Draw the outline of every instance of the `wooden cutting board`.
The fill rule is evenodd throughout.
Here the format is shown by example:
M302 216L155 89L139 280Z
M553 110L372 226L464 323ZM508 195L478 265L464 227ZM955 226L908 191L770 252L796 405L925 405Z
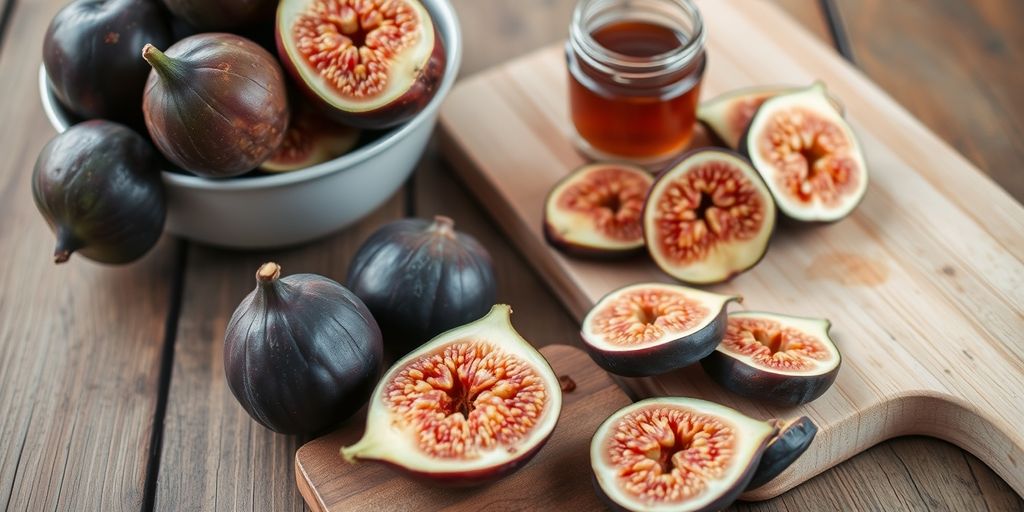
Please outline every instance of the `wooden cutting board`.
M589 460L590 440L598 425L613 412L631 402L624 391L580 349L562 345L554 345L540 349L559 376L568 375L577 386L573 391L563 393L563 407L559 423L548 442L529 464L510 476L490 485L471 489L452 489L433 487L406 478L379 464L369 463L354 465L344 463L339 454L340 447L356 442L363 432L363 417L356 418L337 431L307 443L296 452L295 467L297 485L308 506L315 512L389 510L446 510L455 511L552 509L567 510L594 510L602 507L592 487Z
M834 388L812 404L787 410L765 406L729 395L708 380L699 368L632 382L641 394L698 396L728 404L757 417L808 414L822 427L812 449L781 477L747 498L760 499L775 496L887 437L909 434L933 435L962 446L987 463L1019 493L1024 493L1024 208L929 131L875 85L769 3L751 0L705 0L700 3L708 28L709 67L703 92L707 97L738 87L782 83L805 84L821 78L842 101L866 152L872 180L865 200L851 217L830 226L781 226L764 260L755 269L714 290L744 295L747 308L829 318L845 360ZM463 179L578 319L606 292L630 283L669 279L643 258L627 263L597 263L569 259L547 247L541 235L542 206L546 193L559 178L585 161L571 146L563 46L556 45L460 82L441 111L445 149Z

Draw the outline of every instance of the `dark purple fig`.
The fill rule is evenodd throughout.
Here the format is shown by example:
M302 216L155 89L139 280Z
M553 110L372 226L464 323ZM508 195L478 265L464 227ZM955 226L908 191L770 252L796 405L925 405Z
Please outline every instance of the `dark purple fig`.
M63 264L74 251L96 262L115 264L131 262L146 253L160 238L166 213L164 190L156 163L156 153L142 136L125 126L108 121L94 120L75 125L53 139L43 148L36 162L32 179L32 190L36 206L58 238L53 261Z
M586 350L597 364L607 371L619 375L633 377L657 375L693 364L713 352L720 342L725 331L727 304L740 298L674 285L658 283L643 283L624 287L610 293L598 301L585 317L581 329L581 336Z
M750 418L728 407L694 398L660 397L637 402L614 413L598 428L591 441L590 460L597 492L613 510L642 511L717 511L728 506L747 488L768 443L777 432L775 424Z
M254 27L264 22L269 25L273 17L278 0L162 0L168 10L177 17L185 21L190 25L203 32L218 31L240 28Z
M765 449L754 475L747 486L747 490L755 489L771 481L789 467L805 452L812 442L818 430L816 425L805 415L797 418L788 420L773 420L778 428L778 434L773 437Z
M427 10L419 0L390 0L386 2L362 2L327 0L280 0L275 27L278 55L300 90L322 107L325 113L346 124L365 129L380 129L394 126L414 116L428 104L440 86L446 65L445 49Z
M436 484L451 486L468 486L495 480L511 473L523 466L539 451L553 432L561 410L562 396L559 381L543 355L517 333L510 321L511 307L498 304L483 318L443 333L398 361L387 371L376 387L368 408L365 433L357 443L341 448L341 454L349 463L364 460L384 463L410 476Z
M314 274L298 274L280 278L281 267L273 262L261 265L256 275L257 287L244 298L231 317L225 333L224 358L225 373L232 393L253 419L270 429L284 434L310 434L319 432L351 416L365 404L378 378L382 365L382 340L377 324L363 303L347 289L333 280Z
M401 356L442 332L482 317L494 302L497 293L492 260L487 250L471 236L455 231L451 218L438 216L432 222L424 219L404 219L387 224L374 233L359 249L350 266L347 282L351 288L367 305L381 325L387 351L394 356Z
M824 319L807 318L753 311L739 311L729 315L725 333L717 349L700 363L711 378L728 390L760 402L791 406L807 403L819 397L830 387L837 377L841 361L840 352L828 334L830 322Z
M146 43L165 46L171 43L170 29L162 8L153 0L76 0L63 8L52 20L44 37L43 62L52 91L64 106L80 117L86 119L102 118L127 124L140 130L144 129L141 107L143 92L150 67L138 57Z
M644 236L648 251L654 261L664 272L681 281L693 284L709 284L725 281L757 264L765 254L775 225L775 205L768 187L747 160L731 151L713 148L702 148L689 153L655 180L645 204L643 215Z
M577 169L557 183L546 199L543 223L545 237L549 244L570 255L595 258L629 256L643 251L644 243L641 216L645 199L653 181L652 176L642 168L634 166L615 163L592 163Z
M283 141L289 120L287 93L281 69L272 55L252 41L230 34L216 33L191 36L176 43L164 53L152 45L146 45L141 55L153 66L145 89L143 107L147 127L154 142L167 159L183 169L204 177L219 178L240 175L253 169L272 155Z

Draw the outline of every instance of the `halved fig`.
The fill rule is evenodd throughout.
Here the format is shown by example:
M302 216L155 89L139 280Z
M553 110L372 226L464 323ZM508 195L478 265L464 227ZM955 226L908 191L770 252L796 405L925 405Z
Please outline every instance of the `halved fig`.
M778 429L778 433L770 440L763 454L752 479L747 486L747 490L755 489L771 481L791 465L805 452L812 442L818 430L816 425L805 415L794 419L784 420L773 420Z
M325 118L304 102L296 102L289 125L282 143L271 157L260 165L259 169L265 172L287 172L305 168L337 158L354 148L359 139L360 130L342 125Z
M279 56L294 80L306 94L325 107L327 113L345 123L359 128L378 129L397 125L423 109L439 87L445 69L445 51L428 12L418 0L281 0L278 9L275 30Z
M395 363L378 384L371 398L364 436L355 444L341 449L342 456L351 463L360 460L379 461L414 477L448 485L474 485L502 477L524 465L543 445L553 431L560 412L562 399L559 381L543 356L516 332L510 322L511 307L496 304L487 315L481 319L443 333Z
M840 352L828 335L831 323L825 319L804 318L764 312L742 311L729 314L725 335L716 350L701 362L707 373L722 386L740 395L765 402L783 405L797 405L807 403L821 396L835 381L841 362Z
M758 108L767 100L778 95L790 93L800 89L800 86L768 85L750 87L738 89L722 94L700 104L697 113L698 119L702 122L727 146L732 149L737 149L740 142ZM833 105L837 112L842 113L844 109L840 101L833 96L829 96L829 100Z
M676 285L657 283L642 283L621 288L606 295L588 312L582 324L581 335L586 350L597 364L611 373L632 377L647 376L665 373L695 363L713 352L724 335L727 315L726 306L729 302L742 300L739 296L722 295Z
M767 444L777 431L773 423L753 419L725 406L693 398L663 397L640 401L617 411L600 426L591 441L590 455L596 490L613 509L636 511L707 511L718 510L732 503L747 486L757 467Z
M545 237L550 244L569 254L588 257L611 257L631 255L641 252L644 246L641 216L645 199L653 180L652 176L642 168L630 165L614 163L593 163L579 168L557 183L547 197L543 223Z
M848 215L862 199L867 189L868 173L859 142L848 124L830 103L824 85L819 82L798 91L777 96L764 102L754 116L740 146L742 151L765 180L781 212L788 217L802 221L836 221Z
M754 266L765 254L775 223L775 206L767 187L749 162L735 153L719 149L700 149L688 154L678 163L661 174L652 186L643 210L643 226L647 249L655 262L666 273L683 282L698 284L722 282Z

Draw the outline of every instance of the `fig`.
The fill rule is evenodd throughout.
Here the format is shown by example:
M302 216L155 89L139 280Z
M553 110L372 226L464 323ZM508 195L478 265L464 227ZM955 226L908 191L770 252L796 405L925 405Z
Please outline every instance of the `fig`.
M714 352L701 362L708 375L722 386L740 395L764 402L783 405L797 405L809 402L821 396L835 381L841 362L840 352L828 335L830 321L823 319L807 318L753 311L742 311L729 314L724 337Z
M283 73L272 55L252 41L231 34L209 33L188 37L174 44L164 53L151 44L145 46L141 55L153 67L145 88L143 108L147 127L155 144L167 159L183 169L203 177L218 178L236 176L254 169L272 155L283 141L289 119L289 110Z
M366 129L381 129L394 126L412 117L426 106L439 87L445 68L445 50L428 12L418 0L282 0L278 7L275 31L279 57L294 80L305 94L324 107L327 114L348 125Z
M166 214L165 195L155 152L144 138L126 126L104 120L93 120L74 125L48 142L39 155L32 175L32 191L36 206L58 238L53 261L63 264L74 251L96 262L112 264L128 263L141 257L157 242L161 234Z
M783 215L796 220L829 222L839 220L847 215L859 204L866 192L868 181L868 172L859 142L849 125L830 103L824 85L819 82L809 87L769 99L757 110L740 145L741 149L764 179Z
M511 307L496 304L485 317L442 334L395 363L377 385L370 402L364 435L356 444L341 448L341 455L349 462L364 460L381 462L410 476L433 483L454 486L476 485L503 477L526 464L541 448L553 431L560 412L562 399L559 381L543 356L516 332L510 322Z
M738 149L739 143L747 129L752 118L759 107L767 100L773 97L799 90L798 86L769 85L737 89L717 96L700 104L697 111L697 117L702 122L730 149ZM842 104L834 97L830 96L829 100L841 115L843 111Z
M203 32L220 31L244 27L251 27L263 22L268 22L273 18L277 0L162 0L170 12L190 25Z
M812 442L818 430L816 425L805 415L797 418L788 420L773 420L779 432L770 440L763 453L760 461L750 482L747 486L747 490L755 489L771 481L791 465L805 452Z
M725 406L693 398L662 397L639 401L614 413L598 428L591 441L590 456L596 491L612 509L634 511L662 510L669 511L714 511L728 506L747 488L767 444L777 431L773 423L753 419Z
M584 318L581 331L584 347L596 363L607 371L621 376L636 377L660 374L693 364L712 353L721 340L726 328L726 306L729 302L742 300L737 296L722 295L676 285L656 283L644 283L624 287L612 292L600 299Z
M357 145L360 135L360 130L339 124L325 118L302 101L293 103L292 114L283 142L271 157L260 165L259 169L265 172L287 172L307 168L336 158L348 152Z
M452 219L438 215L432 222L422 219L405 219L386 224L369 237L358 250L349 268L347 284L366 304L382 326L386 349L393 356L400 357L442 332L482 317L495 302L496 282L492 260L486 249L473 237L455 230Z
M768 188L747 160L727 150L715 149L700 149L687 154L676 164L665 171L655 180L644 207L643 224L646 246L655 263L667 274L685 283L706 284L721 282L753 267L765 254L775 223L775 206Z
M50 22L43 42L43 62L51 89L60 102L72 112L84 120L101 118L125 124L144 132L143 116L140 108L144 88L150 67L138 57L145 44L168 45L171 40L170 28L161 7L152 0L75 0L60 10Z
M366 403L382 368L382 341L378 326L368 309L354 294L333 280L314 274L297 274L281 278L281 266L269 261L257 269L255 289L244 298L232 315L224 336L224 370L231 392L252 418L273 431L288 434L310 434L319 432L351 416Z
M543 223L544 236L550 244L569 254L586 257L612 257L636 254L643 251L643 230L640 220L645 198L653 180L650 174L642 168L618 163L597 163L582 166L557 183L546 199Z

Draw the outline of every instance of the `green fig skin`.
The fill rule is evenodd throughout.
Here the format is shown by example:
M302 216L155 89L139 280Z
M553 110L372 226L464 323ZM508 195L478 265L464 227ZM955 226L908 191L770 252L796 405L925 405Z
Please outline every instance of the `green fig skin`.
M253 27L263 22L269 23L273 18L277 4L277 0L163 0L163 3L172 14L202 31L214 31Z
M138 56L146 43L162 46L171 44L171 31L163 9L156 0L76 0L59 11L50 22L43 42L43 63L51 90L66 108L83 119L106 119L126 124L145 133L141 104L143 91L150 69Z
M136 260L147 252L160 238L166 215L165 193L156 163L156 153L144 138L128 127L108 121L94 120L75 125L53 139L44 147L36 162L32 179L32 191L37 208L58 238L53 261L63 264L74 251L99 263L122 264Z
M143 58L153 67L145 88L143 104L146 125L154 142L163 155L174 164L197 175L210 178L226 178L246 173L273 155L284 139L290 115L283 72L273 56L254 42L236 35L221 33L205 33L185 38L169 48L165 54L150 44L143 49Z

